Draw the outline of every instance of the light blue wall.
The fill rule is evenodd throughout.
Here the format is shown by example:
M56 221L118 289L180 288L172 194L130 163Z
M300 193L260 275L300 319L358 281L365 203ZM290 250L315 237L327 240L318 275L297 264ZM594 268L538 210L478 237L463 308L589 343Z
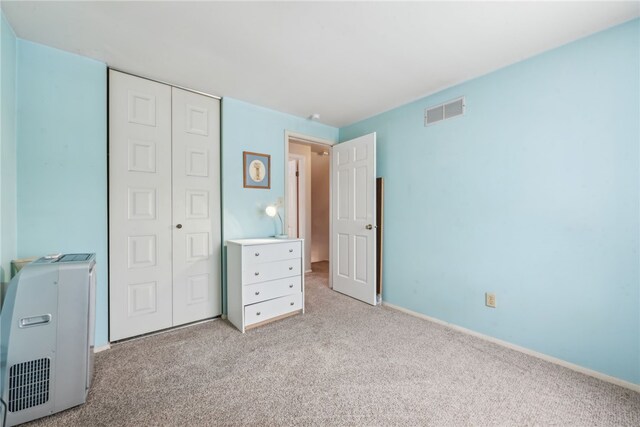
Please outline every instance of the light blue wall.
M385 179L384 300L403 307L638 384L640 380L639 187L640 97L640 21L635 20L339 130L341 142L376 130L378 136L377 169ZM424 108L465 95L467 115L428 127L423 127ZM484 307L484 291L496 292L498 309Z
M273 219L264 215L264 208L280 197L284 197L284 182L285 154L284 139L286 130L332 141L338 141L338 129L313 121L268 109L226 97L222 100L222 169L223 241L234 239L271 236L280 231L280 225ZM271 190L243 188L243 151L271 154ZM223 288L226 289L226 281L223 279ZM226 296L223 300L226 306Z
M107 116L106 67L103 63L19 39L18 44L18 121L17 127L18 151L18 256L25 257L57 252L96 252L98 271L96 346L107 343L107 189Z
M226 97L222 100L222 137L223 217L223 232L225 240L232 239L270 236L276 232L274 220L264 214L264 209L267 205L275 202L278 197L284 197L284 179L285 157L284 137L286 130L332 141L338 141L338 129L317 122L268 109ZM257 152L271 155L271 190L243 188L243 151Z
M16 258L17 251L16 234L16 90L16 37L10 25L5 19L4 14L0 11L0 122L0 283L8 281L10 277L10 261Z

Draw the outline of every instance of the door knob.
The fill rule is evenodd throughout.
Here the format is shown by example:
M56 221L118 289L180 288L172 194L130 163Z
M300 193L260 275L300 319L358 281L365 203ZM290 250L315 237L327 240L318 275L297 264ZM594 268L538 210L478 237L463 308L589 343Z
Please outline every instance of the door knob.
M176 227L177 229L181 229L182 228L182 224L177 224Z
M373 225L372 224L368 224L364 227L368 230L372 230L373 229Z

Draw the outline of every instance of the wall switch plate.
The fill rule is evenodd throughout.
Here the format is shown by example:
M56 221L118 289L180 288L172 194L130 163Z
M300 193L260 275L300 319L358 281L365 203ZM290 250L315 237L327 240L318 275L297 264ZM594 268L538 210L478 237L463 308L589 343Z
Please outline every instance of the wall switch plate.
M489 292L485 293L485 303L487 307L496 308L496 297L494 293L490 293Z

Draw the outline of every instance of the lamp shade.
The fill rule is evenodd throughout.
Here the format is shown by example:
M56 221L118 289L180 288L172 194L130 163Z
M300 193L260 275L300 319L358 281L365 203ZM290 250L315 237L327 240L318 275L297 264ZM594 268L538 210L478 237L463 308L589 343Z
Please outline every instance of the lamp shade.
M268 216L273 217L275 217L277 213L277 210L275 206L271 205L270 205L266 207L265 212Z

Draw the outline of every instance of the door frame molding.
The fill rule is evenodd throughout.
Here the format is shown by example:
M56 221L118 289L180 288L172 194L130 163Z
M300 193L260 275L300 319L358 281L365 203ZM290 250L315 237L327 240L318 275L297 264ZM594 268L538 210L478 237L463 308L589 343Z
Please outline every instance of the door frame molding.
M297 238L301 237L305 239L307 238L306 233L306 227L307 223L306 218L306 200L308 196L306 193L306 157L300 154L290 153L287 160L297 160L298 184L297 199L298 209L298 234ZM287 211L285 215L287 218L285 222L285 226L288 226L289 214ZM289 181L287 175L287 185L291 184ZM304 186L302 191L299 189ZM284 206L288 207L288 203ZM289 194L287 190L286 194Z
M284 162L284 176L285 180L284 187L284 199L283 204L285 208L288 206L287 201L287 191L289 187L288 172L289 146L290 141L295 142L307 143L326 146L330 152L332 147L338 143L338 141L333 141L296 132L287 130L284 131L284 158L288 160ZM333 164L330 157L330 174L329 178L330 198L330 207L329 211L330 219L329 228L331 231L333 214L332 197L332 186ZM330 260L329 265L329 287L333 289L332 274L332 263ZM332 236L330 231L330 237L329 242L330 250L329 259L332 260ZM285 214L284 225L286 229L288 225L287 215Z
M107 71L110 70L116 71L125 74L158 83L166 85L187 91L202 95L208 97L216 99L221 101L222 97L193 89L164 81L144 76L127 71L114 67L107 65Z

